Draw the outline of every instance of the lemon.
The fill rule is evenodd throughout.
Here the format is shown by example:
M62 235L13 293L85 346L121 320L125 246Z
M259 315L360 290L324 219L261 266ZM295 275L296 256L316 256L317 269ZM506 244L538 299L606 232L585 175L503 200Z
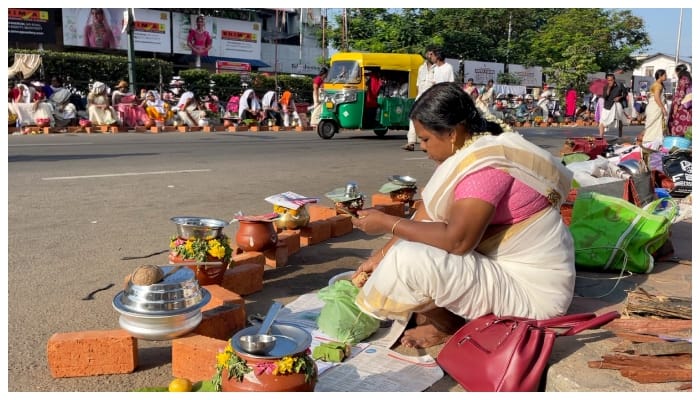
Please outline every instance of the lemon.
M168 392L191 392L193 387L192 383L189 379L183 378L174 378L170 383L168 387Z

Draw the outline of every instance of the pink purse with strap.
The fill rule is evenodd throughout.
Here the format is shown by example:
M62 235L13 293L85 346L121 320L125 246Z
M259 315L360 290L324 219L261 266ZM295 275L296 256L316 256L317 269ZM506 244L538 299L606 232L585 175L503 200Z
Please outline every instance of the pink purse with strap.
M592 313L575 314L544 320L537 320L515 317L499 317L489 314L470 321L457 331L445 345L438 355L437 363L467 391L485 392L504 391L536 391L551 354L556 337L574 335L588 329L595 329L619 317L619 313L615 311L597 316ZM568 328L560 333L554 328Z

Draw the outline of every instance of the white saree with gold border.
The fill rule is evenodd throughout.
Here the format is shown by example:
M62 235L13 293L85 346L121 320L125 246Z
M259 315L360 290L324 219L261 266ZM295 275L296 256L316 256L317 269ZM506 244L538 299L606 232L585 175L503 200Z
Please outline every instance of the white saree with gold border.
M573 241L567 226L562 221L559 208L569 191L572 174L548 152L533 144L514 132L506 132L500 135L482 137L469 146L460 150L439 165L422 193L422 198L431 221L448 221L450 207L454 200L454 188L466 175L488 166L502 170L546 196L552 205L521 222L505 227L496 234L483 238L475 250L459 255L422 243L399 240L391 247L359 293L355 301L362 311L381 319L406 320L413 313L441 306L469 320L488 313L535 318L546 318L564 314L572 301L575 278L574 251Z

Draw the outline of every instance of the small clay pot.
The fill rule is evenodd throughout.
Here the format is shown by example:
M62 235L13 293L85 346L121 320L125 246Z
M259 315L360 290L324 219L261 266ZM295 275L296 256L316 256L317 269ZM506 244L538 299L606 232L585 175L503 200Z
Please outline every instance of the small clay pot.
M316 365L314 363L314 376L307 382L305 373L293 373L285 375L274 375L269 373L255 374L257 364L273 362L278 360L272 359L265 359L257 358L243 354L238 354L238 356L245 360L248 366L254 370L244 375L242 381L235 378L229 378L227 369L222 370L221 388L222 392L313 392L317 381L318 374Z
M215 284L220 286L223 281L224 275L228 266L226 261L212 256L207 256L207 262L220 262L222 265L187 265L186 267L195 272L195 276L201 286ZM184 259L173 252L170 252L168 259L170 264L187 263L192 263L197 261L189 259Z
M272 221L251 221L239 220L239 228L236 235L236 242L239 248L245 251L256 251L260 252L275 245L276 245L278 239L276 230Z

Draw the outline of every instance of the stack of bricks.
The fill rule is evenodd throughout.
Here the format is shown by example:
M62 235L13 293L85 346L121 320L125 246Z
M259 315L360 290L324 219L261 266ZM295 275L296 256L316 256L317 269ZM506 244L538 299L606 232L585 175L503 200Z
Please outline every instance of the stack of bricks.
M220 285L204 285L211 295L211 300L202 309L202 321L192 332L171 341L172 375L194 381L211 379L215 372L216 355L224 349L228 339L246 326L245 296L262 290L265 265L272 268L286 265L289 257L301 249L330 239L351 233L354 227L348 215L338 215L335 209L317 204L306 204L311 219L306 227L296 230L279 230L276 247L261 252L248 252L236 251ZM47 344L47 357L51 375L55 378L131 373L139 367L138 339L122 329L59 333L52 335ZM406 207L403 203L391 201L389 195L375 194L372 198L372 206L393 215L406 217ZM420 200L411 205L413 211Z

